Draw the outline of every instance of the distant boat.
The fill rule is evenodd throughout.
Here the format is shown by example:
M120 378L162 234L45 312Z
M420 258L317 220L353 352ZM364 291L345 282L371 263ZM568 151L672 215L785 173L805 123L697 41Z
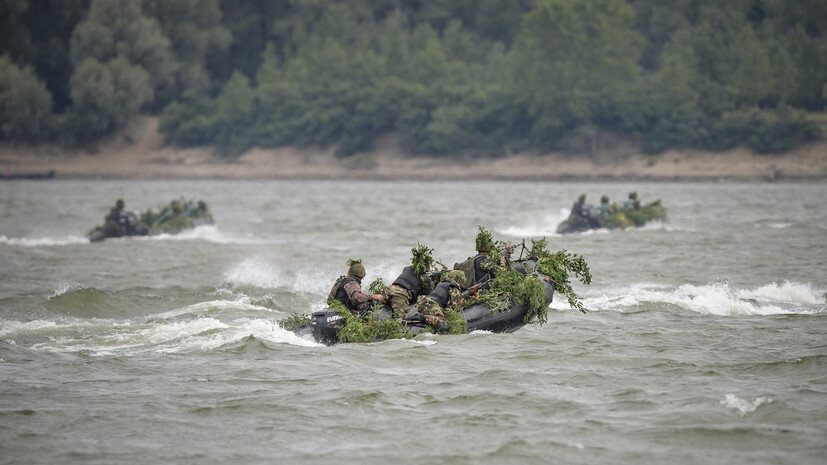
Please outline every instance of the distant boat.
M38 173L11 173L7 168L3 175L0 179L51 179L55 177L55 170L50 170L46 172Z

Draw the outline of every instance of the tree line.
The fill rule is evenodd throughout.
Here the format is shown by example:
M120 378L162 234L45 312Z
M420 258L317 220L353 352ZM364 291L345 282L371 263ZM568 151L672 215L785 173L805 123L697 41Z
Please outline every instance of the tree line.
M522 150L588 152L601 145L607 134L637 140L645 151L655 153L672 147L724 150L744 144L762 153L782 151L822 135L814 113L823 112L827 98L827 3L817 0L604 0L348 0L8 0L0 3L0 140L84 144L121 128L137 114L160 114L162 132L175 144L215 146L230 157L254 146L336 144L340 157L369 150L377 136L392 132L407 152L440 155L466 153L498 155Z

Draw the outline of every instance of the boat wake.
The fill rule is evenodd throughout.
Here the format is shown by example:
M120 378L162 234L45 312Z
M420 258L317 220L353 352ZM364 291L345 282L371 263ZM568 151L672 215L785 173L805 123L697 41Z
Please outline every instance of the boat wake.
M62 246L82 244L89 244L89 239L82 236L71 236L60 238L38 237L9 238L4 235L0 235L0 244L23 247L43 247Z
M181 353L218 350L234 346L250 338L254 338L266 344L284 344L307 347L321 346L315 341L301 337L281 327L277 321L286 317L286 313L260 306L237 301L215 300L195 304L174 310L136 319L124 319L82 318L61 316L50 319L41 319L29 321L4 320L0 322L0 340L9 344L22 346L41 351L65 353L80 353L92 356L132 356L156 353Z
M725 316L749 315L802 314L815 314L827 312L827 300L823 290L815 289L812 285L786 281L782 283L773 283L753 289L737 289L726 283L716 283L697 286L688 284L672 288L647 283L634 285L628 288L610 290L599 295L585 295L584 304L589 310L600 311L639 312L674 307L702 314ZM560 299L553 302L550 307L560 310L570 309L567 302Z

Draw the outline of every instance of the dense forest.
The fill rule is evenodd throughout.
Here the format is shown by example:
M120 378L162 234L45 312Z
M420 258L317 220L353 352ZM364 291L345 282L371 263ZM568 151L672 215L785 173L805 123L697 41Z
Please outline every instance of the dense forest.
M216 146L229 157L255 146L334 144L342 157L369 150L376 136L392 132L407 152L440 155L462 153L496 155L525 150L588 153L614 137L636 140L645 151L654 153L670 148L698 148L716 151L744 145L762 153L782 151L822 135L818 119L827 104L827 2L818 0L203 0L0 0L0 140L84 145L121 128L136 114L160 115L161 129L171 142L186 146Z

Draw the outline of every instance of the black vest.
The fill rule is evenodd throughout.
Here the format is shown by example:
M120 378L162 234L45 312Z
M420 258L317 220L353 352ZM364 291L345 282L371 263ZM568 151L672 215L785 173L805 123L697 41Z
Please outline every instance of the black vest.
M337 300L343 304L347 309L354 312L358 310L356 306L351 301L344 288L345 284L351 281L356 281L356 279L348 276L341 276L336 282L333 287L328 298L328 304L332 298L333 299Z
M492 278L490 272L482 269L479 263L488 256L484 254L479 254L474 259L474 270L475 274L474 281L471 285L479 283Z
M406 266L403 270L399 277L391 284L398 285L412 292L414 298L422 294L422 284L420 279L415 274L411 266Z
M456 287L456 284L448 282L441 282L435 287L434 291L427 296L432 299L438 303L440 307L444 308L449 298L449 292L452 287Z

